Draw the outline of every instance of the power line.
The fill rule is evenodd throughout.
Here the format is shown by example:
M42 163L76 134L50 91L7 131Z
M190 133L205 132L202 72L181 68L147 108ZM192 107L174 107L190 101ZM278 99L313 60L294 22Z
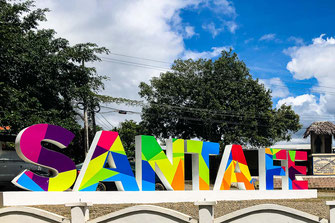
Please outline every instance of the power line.
M113 130L114 127L104 116L103 114L99 113L97 113L101 115L101 116L112 128Z
M106 59L102 61L109 62L125 64L144 68L160 70L167 71L167 70L171 70L171 68L158 66L150 64L140 63L135 62L131 61L121 60L108 57L101 57L101 58ZM171 64L171 62L146 58L142 57L130 56L130 55L115 53L110 53L110 54L118 56L126 57L131 58L156 62L168 64ZM330 92L328 91L316 90L319 88L322 88L335 89L334 87L318 85L319 86L316 86L317 89L311 89L311 93L312 92L330 93L335 94L334 90ZM311 86L313 85L308 83L303 83L295 81L286 81L283 83L292 83L300 85ZM270 86L275 86L282 87L286 88L288 86L284 85L274 84L270 84ZM231 81L229 82L233 82L235 81ZM302 89L304 88L299 88Z
M144 68L154 69L164 71L172 70L168 67L164 67L153 65L148 64L140 63L129 61L114 59L104 57L100 57L104 59L101 61L116 63L124 64L129 65L136 66Z
M162 67L148 64L134 62L122 60L106 58L107 57L100 57L106 59L101 61L107 62L134 66L147 69L151 69L164 72L168 71L172 71L171 68L166 67ZM322 90L322 88L335 89L334 87L322 86L318 85L313 89L308 89L294 86L294 89L301 92L323 93L328 94L335 95L335 91L332 91ZM287 83L293 83L299 85L304 85L311 86L312 88L312 84L303 83L288 81L284 82ZM271 87L276 86L274 87L287 88L289 87L286 85L274 84L270 84ZM227 81L230 82L238 82L239 84L239 81L229 80Z
M108 54L124 57L138 59L143 60L155 62L167 64L172 64L172 62L171 62L160 60L153 59L144 57L134 56L119 53L115 53L111 52ZM307 83L303 83L295 81L286 81L283 83L295 83L301 85L311 86L313 84ZM333 89L335 89L334 87L318 85L318 87ZM116 60L116 59L108 57L102 57L100 58L104 58L108 60ZM151 66L153 65L145 64L141 64L147 66ZM164 69L171 69L169 68L168 68L164 67ZM269 84L273 86L275 84ZM132 62L130 61L124 61L127 62ZM279 86L281 85L277 85L275 86ZM162 67L158 67L161 68L163 68Z
M163 72L167 71L166 70L154 68L145 66L141 66L133 64L123 63L118 62L114 61L108 61L102 60L102 61L111 63L115 63L123 65L129 65L142 68L147 69L155 70Z
M111 53L108 53L113 55L125 57L137 59L150 61L155 62L167 64L171 64L171 62L164 61L160 60L153 59L141 57L132 56L123 54L114 53L110 52Z
M223 120L211 119L205 119L197 118L182 116L174 116L177 118L190 121L204 122L209 123L207 122L222 124L226 124L238 126L252 126L263 127L268 128L270 126L266 125L258 124L258 123L255 125L244 123L235 122ZM142 113L138 112L130 111L136 114L140 114ZM299 130L305 129L309 128L308 127L304 127ZM199 124L201 123L195 125L199 125L203 126L203 124Z
M120 112L118 113L123 112L134 114L142 114L142 112L131 111L129 110L119 109L113 108L106 106L102 106L100 107L110 109L113 111L105 112L99 112L102 114L114 112Z
M110 129L110 126L109 128L108 123L105 123L107 122L99 118L99 116L96 116L100 122L101 123L103 124L105 129Z
M128 55L119 53L110 52L109 54L113 55L118 56L124 57L137 59L149 61L161 63L168 64L172 64L172 62L165 61L161 60L158 60L150 58L135 56ZM296 84L311 86L312 84L307 83L303 83L295 81L285 81L285 83L298 83ZM333 89L335 89L334 87L329 86L325 86L319 85L318 87ZM107 56L108 57L102 57L100 58L104 58L108 60L116 60L118 59L111 58ZM148 66L152 66L156 67L156 66L148 64L142 64L140 65ZM123 62L130 63L135 63L136 65L136 62L127 61L123 61ZM169 69L171 68L162 67L158 67L161 68L165 69ZM122 60L117 60L120 61ZM271 85L273 85L272 83Z
M268 117L261 117L262 113L260 112L256 113L248 112L244 113L240 113L236 112L237 113L226 112L209 109L199 108L185 107L168 105L166 104L161 104L155 103L155 105L160 106L171 108L193 111L199 111L221 116L240 117L247 117L251 115L255 115L255 117L251 119L265 119ZM106 106L101 106L101 107L113 110L114 111L106 112L101 112L104 113L117 112L121 110L119 109L113 108ZM302 115L298 116L301 117L308 118L309 117L314 119L316 115ZM124 111L135 114L142 114L142 112L130 111L124 110ZM326 115L328 116L323 115L318 117L330 118L334 118L334 116L330 115ZM285 117L286 117L296 116L292 114L293 115L286 114ZM148 106L148 104L144 104L144 106Z
M100 124L104 125L102 127L107 130L110 128L105 124L105 122L101 120L98 116L96 116L98 120L100 123Z
M245 126L249 126L248 124L235 122L224 120L210 119L198 118L182 116L176 116L174 117L186 120L196 121L207 122L209 121L215 123L223 123L239 125ZM265 120L269 118L265 117L264 118L250 117L250 118L246 115L240 115L236 117L241 117L241 116L245 118L246 117L252 120ZM118 112L118 109L105 106L102 107L114 110L110 112ZM236 115L231 113L229 114L221 114L220 116L226 117L227 116L232 116ZM142 112L128 111L129 112L136 114L143 114ZM257 124L258 127L268 127L267 125L263 125ZM307 129L306 127L304 128L300 128L303 129ZM310 118L314 119L316 118L312 117ZM105 112L105 113L109 113L109 112ZM333 118L335 117L330 117ZM309 119L304 119L307 120ZM210 111L209 109L208 111ZM150 112L149 113L150 115Z
M295 90L302 92L308 91L314 93L323 93L328 94L335 95L335 91L331 91L323 90L319 87L318 87L314 89L312 88L313 89L308 89L300 87L294 87L294 91ZM284 85L279 85L273 84L270 86L275 86L281 88L288 88L288 86ZM335 88L331 88L334 89L335 89Z
M249 112L243 113L235 112L235 113L219 111L210 109L199 108L185 107L180 106L176 106L165 104L153 103L154 105L167 107L170 108L182 109L187 110L194 111L202 111L214 113L217 115L224 114L228 116L243 116L256 115L256 113ZM107 113L123 111L130 113L137 114L142 114L142 112L133 111L121 109L119 109L101 105L102 108L105 108L113 110L114 111L100 112L101 114ZM315 115L300 115L300 117L315 117ZM148 103L142 103L138 105L144 107L146 106L150 106L149 105ZM318 117L327 117L334 118L335 116L331 115L324 115ZM257 112L257 116L262 115L262 113L261 112ZM288 116L292 116L290 115L285 115Z

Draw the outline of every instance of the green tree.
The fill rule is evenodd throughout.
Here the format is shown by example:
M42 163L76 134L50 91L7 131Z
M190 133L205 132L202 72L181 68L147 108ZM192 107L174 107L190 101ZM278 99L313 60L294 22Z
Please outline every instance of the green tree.
M119 125L120 126L115 128L112 130L118 132L122 142L124 148L128 157L135 157L135 136L143 134L143 131L140 125L135 122L136 121L131 120L127 120L125 121L120 123Z
M77 104L82 103L88 106L92 105L98 90L103 88L103 77L98 75L94 67L83 66L84 62L93 62L101 59L95 54L108 53L107 49L92 43L83 43L71 46L65 38L55 38L55 31L51 29L38 29L38 22L46 20L45 14L48 9L34 9L33 1L16 1L0 0L0 119L0 126L11 126L11 131L16 134L22 129L35 123L46 123L58 125L68 129L76 134L75 142L81 142L80 127L78 123L78 114ZM82 144L75 145L64 151L78 160L83 159L83 151Z
M268 146L280 140L290 140L292 134L300 129L299 116L288 106L283 105L280 109L273 109L270 90L265 89L264 85L253 79L246 65L240 61L235 53L223 51L221 57L214 61L201 59L195 61L191 60L176 60L171 70L151 79L150 84L140 83L140 96L147 100L149 106L143 107L142 123L149 133L161 138L176 137L188 139L196 137L206 141L221 142L225 145L233 143L256 146Z

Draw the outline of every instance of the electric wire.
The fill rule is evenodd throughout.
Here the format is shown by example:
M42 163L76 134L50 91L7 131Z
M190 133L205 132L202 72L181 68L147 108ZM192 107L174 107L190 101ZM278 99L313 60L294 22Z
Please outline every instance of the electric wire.
M99 113L97 113L101 115L101 116L112 128L113 130L114 127L104 116L103 114Z
M227 124L239 126L255 126L251 124L235 122L223 120L213 119L205 119L197 118L182 116L175 116L175 118L177 118L190 121L195 121L208 123L208 122L212 123ZM256 126L261 127L270 127L267 125L257 124ZM142 114L141 112L129 111L135 114ZM302 127L300 130L309 128L307 127ZM102 107L109 108L111 107L102 106ZM110 109L117 110L119 109L113 108ZM204 125L199 123L199 125ZM115 112L114 110L113 112ZM106 111L105 113L107 113Z
M238 113L221 112L213 110L207 109L195 108L175 106L160 104L155 104L158 106L163 106L177 109L193 111L202 111L211 112L211 115L214 115L224 117L246 117L251 115L250 119L259 120L266 119L266 117L261 117L262 113ZM276 84L269 84L270 87L276 87L286 89L290 86L288 83L291 83L298 86L293 86L295 91L306 92L318 93L323 94L334 94L335 96L335 91L330 91L325 89L335 89L334 87L325 86L317 85L312 88L307 89L299 86L304 85L313 87L313 83L303 83L295 81L285 81L284 83L288 85ZM106 57L102 57L104 62L109 62L135 66L162 71L166 71L171 70L170 68L143 63L138 63L138 62L122 60ZM211 122L233 124L237 124L241 125L243 123L230 122L222 120L208 119L203 119L181 116L177 116L176 118L192 121L202 121L200 122L211 120ZM163 61L140 57L138 57L122 54L115 53L111 53L113 55L143 60L160 63L171 64L170 62ZM315 120L315 115L301 115L298 116L304 120L309 120L308 118ZM114 111L101 112L101 115L112 112L118 112L120 109L105 107ZM318 118L334 119L334 116L330 115L325 115L321 116L318 116ZM123 110L129 114L144 114L141 112L131 111ZM233 80L226 80L229 82L240 82ZM287 117L293 116L295 115L284 115ZM258 126L265 127L265 126L258 125ZM305 127L301 129L306 129Z
M157 70L162 71L167 71L171 70L171 69L167 67L163 67L152 65L141 63L134 62L130 61L121 60L117 59L112 59L110 58L100 57L104 59L101 61L108 62L117 63L122 64L135 66L145 68Z
M215 115L225 117L242 117L256 116L254 117L250 117L250 119L265 119L267 118L263 116L268 114L262 114L261 112L255 113L250 112L242 113L237 112L235 113L220 111L208 109L200 108L183 107L179 106L175 106L164 104L155 104L157 103L153 104L160 107L164 107L178 109L192 111L206 112L210 114L211 115ZM315 115L300 115L299 117L306 119L311 118L311 119L315 119ZM113 110L112 112L117 112L121 109L112 108L107 106L101 106L101 107ZM322 115L324 116L317 116L320 117L326 118L330 119L335 117L335 116L330 115L326 115L328 116ZM129 112L136 114L142 114L142 112L128 111ZM285 114L285 117L295 117L295 115ZM111 113L107 111L102 113ZM148 104L144 104L144 106L148 106Z
M168 71L172 71L171 68L163 67L152 65L142 63L138 63L129 61L115 59L107 58L101 61L115 63L119 64L128 65L134 66L142 68L151 69L159 71L164 71L164 72ZM322 86L318 85L314 87L316 88L310 88L308 89L301 87L294 86L295 91L301 92L305 92L309 93L309 92L313 93L317 93L335 95L335 91L330 91L324 90L321 88L335 89L334 87ZM285 89L289 88L288 87L287 85L274 84L270 84L271 87L277 87ZM293 83L297 85L307 85L312 87L312 84L303 83L287 81L284 83ZM239 84L239 81L229 80L226 81L229 82L238 82ZM100 58L104 58L106 57L102 57Z
M103 125L104 126L100 126L103 127L104 129L108 129L110 128L106 125L108 124L104 124L106 123L97 116L95 116L98 120L99 123ZM98 113L97 112L97 114L98 114Z
M98 117L100 116L95 116L99 119L100 123L103 123L105 127L105 129L110 129L110 125L104 120L102 119ZM98 113L97 112L97 114L98 114Z
M108 53L114 55L118 56L132 58L137 59L150 61L155 62L167 64L171 64L171 62L164 61L160 60L153 59L141 57L133 56L122 54L110 52Z
M106 56L102 57L101 58L108 60L112 60L116 62L133 63L139 65L158 68L166 70L171 70L171 68L164 67L152 65L150 64L138 63L131 61L120 60L116 59ZM155 62L168 64L172 64L173 63L165 61L159 60L158 60L142 57L132 56L124 54L116 53L111 52L110 54L114 55L119 56L137 59L150 61ZM310 83L303 83L295 81L287 81L286 79L285 83L294 83L294 84L310 86L313 85ZM335 87L319 85L317 85L316 88L324 88L335 89ZM285 85L271 84L271 86L279 86L286 87ZM104 61L107 62L109 61ZM335 93L335 92L331 92L334 93Z

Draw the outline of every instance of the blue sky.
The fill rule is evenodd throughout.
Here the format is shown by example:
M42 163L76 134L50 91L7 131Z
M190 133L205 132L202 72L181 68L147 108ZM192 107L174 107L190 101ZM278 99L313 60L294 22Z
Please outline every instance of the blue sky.
M274 1L258 0L248 1L236 0L231 2L235 9L235 13L227 16L223 13L213 13L213 11L208 9L188 9L182 10L181 15L184 22L194 26L194 30L197 34L195 37L185 40L186 48L191 50L202 51L210 50L211 45L218 46L222 45L231 46L241 59L246 63L254 77L262 79L268 79L276 76L280 77L282 81L289 85L290 95L296 96L305 93L309 93L309 89L311 85L316 84L317 80L313 77L307 81L301 81L293 79L291 73L285 68L291 58L283 52L289 48L297 45L310 44L313 38L319 37L322 33L328 36L335 36L335 31L330 21L335 21L335 1ZM204 24L214 24L219 33L213 37L213 32L203 29ZM233 21L237 27L235 31L231 32L227 27L223 26L224 21ZM279 98L274 98L275 105Z
M134 99L141 99L138 95L138 86L141 81L147 82L168 68L176 58L200 58L215 59L220 55L220 51L232 48L246 64L254 78L259 78L262 83L273 92L273 107L277 108L284 104L290 105L301 117L301 122L305 128L314 121L334 120L335 80L335 31L333 24L335 20L335 2L330 0L285 0L277 1L255 0L251 1L239 0L77 0L36 0L37 7L47 7L52 11L47 15L48 21L42 24L41 27L55 29L59 36L69 39L72 44L80 42L94 42L109 48L113 53L103 58L102 62L94 65L100 74L109 76L110 80L105 82L106 88L102 93L109 95ZM100 122L107 128L126 119L140 120L140 116L136 114L124 116L112 112L104 114L109 123L104 122L102 116ZM301 139L304 128L299 133L294 136L293 143L308 142ZM137 111L142 109L109 104L113 107Z

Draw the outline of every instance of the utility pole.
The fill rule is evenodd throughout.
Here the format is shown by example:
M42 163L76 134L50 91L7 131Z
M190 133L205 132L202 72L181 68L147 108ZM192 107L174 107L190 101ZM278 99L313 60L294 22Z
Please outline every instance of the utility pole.
M89 144L89 134L88 117L88 99L85 95L83 100L84 106L83 110L84 108L84 142L85 156L85 158L88 152ZM82 68L84 69L85 66L84 61L83 59L82 61Z
M96 126L95 113L96 113L93 109L91 112L92 125L93 135L95 135L96 131Z
M95 99L94 97L93 99L90 103L91 107L91 112L90 110L91 114L90 112L92 123L92 128L93 134L94 136L97 131L96 126L95 114L99 112L100 110L100 106L98 102L94 101Z
M85 151L85 158L86 156L88 151L89 143L89 136L88 119L88 111L86 102L84 102L84 141L85 147L84 145Z

